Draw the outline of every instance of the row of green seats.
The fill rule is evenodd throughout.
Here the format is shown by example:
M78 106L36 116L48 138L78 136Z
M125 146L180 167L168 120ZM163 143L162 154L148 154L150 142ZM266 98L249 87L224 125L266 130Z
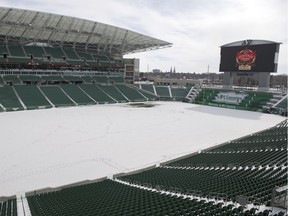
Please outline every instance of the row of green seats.
M0 83L1 85L13 83L11 84L21 84L29 82L34 82L41 83L47 81L69 82L90 83L101 83L105 84L110 83L124 83L124 78L121 76L81 76L63 75L65 76L55 75L44 76L36 75L2 75L4 76L0 76Z

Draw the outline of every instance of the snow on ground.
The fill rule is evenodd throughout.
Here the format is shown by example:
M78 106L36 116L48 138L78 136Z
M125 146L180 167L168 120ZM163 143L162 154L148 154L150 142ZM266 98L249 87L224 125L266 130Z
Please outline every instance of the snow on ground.
M170 102L152 102L158 106L150 108L137 108L131 107L126 104L101 105L26 111L0 113L0 196L14 195L20 191L31 191L47 187L54 187L89 179L95 179L109 175L134 170L187 154L255 132L271 127L284 120L282 116L196 105L186 103Z

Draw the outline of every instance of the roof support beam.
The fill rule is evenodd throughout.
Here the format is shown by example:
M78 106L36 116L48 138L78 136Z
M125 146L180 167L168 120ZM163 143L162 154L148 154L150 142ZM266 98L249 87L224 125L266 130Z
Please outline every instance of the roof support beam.
M92 38L97 25L97 24L98 23L94 22L92 29L89 36L88 37L85 43L85 50L87 51L89 45L89 41L90 42Z

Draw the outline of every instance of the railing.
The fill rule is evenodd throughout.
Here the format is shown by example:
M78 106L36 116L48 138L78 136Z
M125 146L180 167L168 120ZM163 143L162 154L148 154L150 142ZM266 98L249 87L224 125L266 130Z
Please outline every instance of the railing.
M30 69L20 69L22 70L14 69L3 69L1 70L0 71L0 75L69 75L84 76L91 75L89 76L106 75L107 77L108 73L108 72L102 71L98 71L80 70L82 71L76 70L48 70L34 69L36 70ZM109 71L109 75L118 76L123 76L123 73L119 72L110 72Z

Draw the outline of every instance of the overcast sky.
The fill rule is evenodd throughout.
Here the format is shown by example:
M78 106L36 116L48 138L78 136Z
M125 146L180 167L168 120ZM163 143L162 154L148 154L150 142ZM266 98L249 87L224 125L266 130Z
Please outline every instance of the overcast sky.
M0 0L0 6L34 10L78 17L121 27L173 43L173 47L158 50L134 54L125 56L126 57L140 58L140 70L143 72L157 68L163 71L170 71L171 66L176 68L176 72L197 72L195 73L207 72L209 66L209 72L218 72L220 59L220 46L231 42L248 39L256 39L269 40L277 42L281 42L279 60L278 73L287 73L287 0L79 0L5 0Z

